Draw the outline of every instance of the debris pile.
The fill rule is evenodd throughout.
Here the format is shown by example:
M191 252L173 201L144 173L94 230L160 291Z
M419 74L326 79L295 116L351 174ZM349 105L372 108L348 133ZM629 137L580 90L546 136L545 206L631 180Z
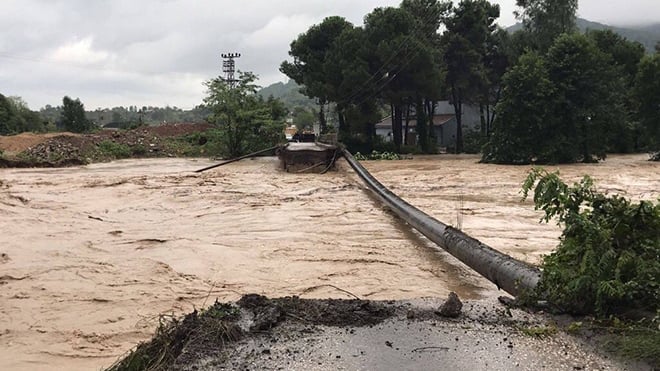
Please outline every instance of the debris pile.
M91 134L50 133L42 134L26 133L5 137L0 137L0 151L6 150L11 155L0 158L0 167L53 167L83 165L91 162L111 159L119 157L104 152L118 151L125 154L121 157L157 157L174 155L167 145L167 139L192 133L205 131L213 126L209 124L192 124L182 123L156 126L146 126L128 130L102 130Z
M28 160L39 163L48 163L57 166L82 164L86 163L81 154L81 150L82 138L63 136L58 136L29 148L22 153L22 157Z

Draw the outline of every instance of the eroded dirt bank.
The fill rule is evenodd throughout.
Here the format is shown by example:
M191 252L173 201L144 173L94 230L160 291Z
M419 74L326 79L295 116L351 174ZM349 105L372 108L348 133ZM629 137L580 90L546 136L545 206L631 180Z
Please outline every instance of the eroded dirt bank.
M0 169L0 369L29 369L42 368L91 369L106 366L138 342L151 337L160 313L189 311L215 300L235 300L248 291L275 296L297 295L304 298L349 298L348 292L367 299L407 299L421 297L442 297L455 290L464 300L496 296L495 288L411 231L366 194L356 176L343 165L339 172L322 175L296 175L279 172L275 158L263 158L237 163L202 174L190 173L212 162L180 159L133 160L62 169ZM365 163L367 168L386 185L413 204L448 224L456 225L494 247L532 263L555 246L559 230L555 225L538 225L539 215L529 202L521 204L518 190L528 168L476 164L476 158L444 156L403 161ZM615 156L599 165L561 167L562 175L575 180L585 173L593 175L600 189L621 192L633 198L655 199L659 196L660 168L642 156Z

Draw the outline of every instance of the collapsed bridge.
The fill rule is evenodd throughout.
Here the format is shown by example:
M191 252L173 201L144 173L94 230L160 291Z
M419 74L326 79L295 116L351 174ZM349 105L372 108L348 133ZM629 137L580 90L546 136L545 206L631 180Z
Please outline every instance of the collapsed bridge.
M352 168L376 196L400 218L430 240L472 269L495 284L497 287L516 297L536 289L542 272L536 267L500 252L459 230L447 225L423 212L399 197L388 189L368 172L343 145L332 145L316 142L312 143L288 143L282 146L275 146L196 171L200 172L240 160L274 151L280 157L284 171L306 172L311 171L324 173L333 166L338 157L343 156Z

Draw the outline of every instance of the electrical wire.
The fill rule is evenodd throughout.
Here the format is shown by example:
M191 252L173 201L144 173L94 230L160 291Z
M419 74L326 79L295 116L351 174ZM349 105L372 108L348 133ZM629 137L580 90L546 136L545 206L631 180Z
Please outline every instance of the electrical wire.
M375 90L380 90L387 86L402 70L403 68L394 73L383 74L384 71L389 65L409 43L412 39L418 35L422 25L431 21L440 14L433 12L429 12L420 22L416 22L411 29L410 33L403 38L396 49L386 61L382 63L378 69L354 91L336 102L338 104L348 103L361 94L373 90L367 86L376 76L381 75L375 84L378 84L381 80L386 82ZM415 50L408 50L403 58L408 60L403 64L404 68L412 61L411 55L418 52ZM370 94L374 96L361 100L358 105L369 99L376 95Z

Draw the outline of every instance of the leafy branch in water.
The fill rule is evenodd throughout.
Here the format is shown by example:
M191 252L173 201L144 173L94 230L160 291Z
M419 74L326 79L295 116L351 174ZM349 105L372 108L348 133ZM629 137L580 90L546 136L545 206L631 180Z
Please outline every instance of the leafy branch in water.
M597 192L593 187L593 181L587 176L572 186L565 184L556 173L550 173L537 167L531 171L523 185L523 197L527 198L533 189L535 207L546 212L542 220L546 222L555 217L563 228L560 244L554 252L544 258L542 278L536 292L563 311L578 314L594 313L599 316L645 313L656 314L660 304L660 213L660 202L642 201L635 203L617 195L609 196Z

